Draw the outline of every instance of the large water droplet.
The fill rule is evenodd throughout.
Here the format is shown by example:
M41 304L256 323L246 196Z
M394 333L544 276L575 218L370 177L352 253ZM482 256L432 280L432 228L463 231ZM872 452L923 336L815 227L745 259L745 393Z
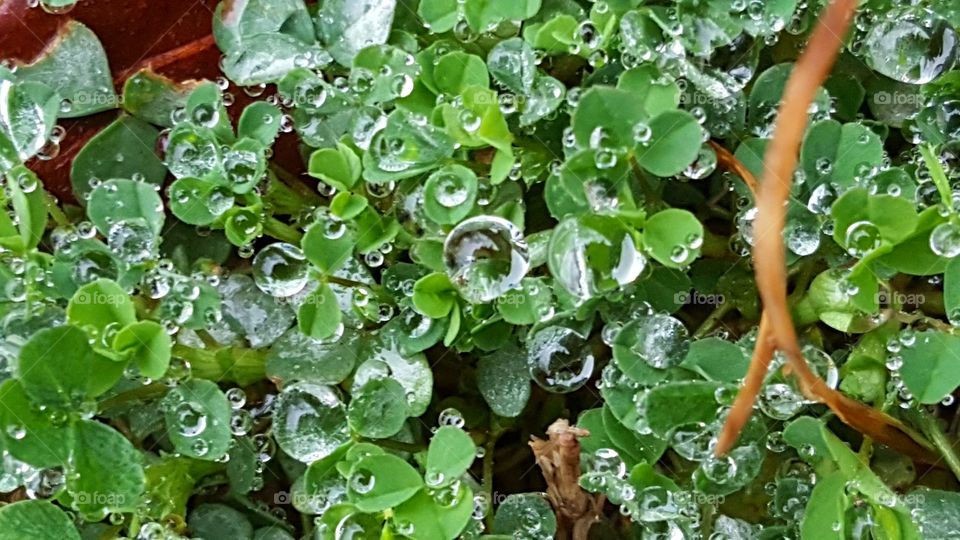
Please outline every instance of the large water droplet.
M305 463L311 463L329 455L339 446L349 440L349 429L347 423L345 407L333 387L301 382L286 387L277 398L274 415L273 433L280 447L292 457Z
M303 289L308 280L308 265L302 251L297 247L287 243L278 242L267 246L258 253L253 260L253 277L258 288L265 293L277 297L286 297L294 295Z
M595 361L591 348L583 335L573 329L561 326L551 326L537 331L527 344L527 355L529 368L534 381L546 390L557 393L564 393L576 390L583 386L592 374Z
M473 303L483 303L488 302L519 286L527 271L529 262L526 243L519 228L508 220L495 216L478 216L463 221L450 232L444 244L444 259L448 273L464 298Z
M957 57L957 34L948 21L931 11L923 8L909 7L890 11L885 18L871 29L864 43L867 63L875 70L891 78L910 84L924 84L933 80L952 67Z

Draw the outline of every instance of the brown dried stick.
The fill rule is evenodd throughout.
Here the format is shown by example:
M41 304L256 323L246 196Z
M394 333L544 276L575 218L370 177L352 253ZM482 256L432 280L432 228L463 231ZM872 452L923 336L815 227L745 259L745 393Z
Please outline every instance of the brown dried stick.
M790 193L792 178L798 159L798 152L808 120L807 111L821 85L829 74L856 9L857 0L836 0L828 6L813 32L807 48L798 60L787 82L773 137L764 159L764 177L757 194L758 213L754 228L757 233L753 251L757 286L764 305L764 315L753 362L742 391L729 415L715 451L720 455L729 450L749 416L772 353L778 349L786 354L790 370L798 377L803 393L809 398L828 405L842 421L876 440L920 461L931 462L936 460L936 456L905 433L896 420L878 410L866 406L832 389L810 369L803 358L788 306L785 248L782 239L786 218L786 202Z
M548 440L543 440L533 437L529 444L547 483L547 497L556 513L558 522L557 540L587 540L589 529L601 516L604 502L604 495L587 493L579 486L580 468L580 445L577 437L589 436L589 431L569 425L567 419L557 419L547 430Z

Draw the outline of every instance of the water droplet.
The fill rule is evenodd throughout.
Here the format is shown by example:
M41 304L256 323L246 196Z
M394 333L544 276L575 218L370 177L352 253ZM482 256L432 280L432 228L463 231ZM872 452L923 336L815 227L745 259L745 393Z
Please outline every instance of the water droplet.
M585 337L573 329L561 326L549 326L536 332L527 343L527 359L531 375L536 383L547 390L556 393L564 393L574 391L585 385L593 372L595 360L591 349Z
M258 288L265 293L277 297L286 297L291 296L301 291L308 281L309 266L301 250L297 247L286 243L278 242L267 246L258 252L252 263L254 280Z
M448 273L464 298L473 303L483 303L488 302L519 286L527 271L529 262L526 243L521 232L511 221L495 216L477 216L461 222L449 233L444 244L444 259Z

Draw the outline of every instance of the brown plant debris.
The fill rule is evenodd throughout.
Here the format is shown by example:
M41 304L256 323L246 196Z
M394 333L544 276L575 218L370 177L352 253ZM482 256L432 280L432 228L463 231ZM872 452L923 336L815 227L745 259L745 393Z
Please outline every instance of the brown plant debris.
M570 425L566 419L558 419L547 428L547 441L531 436L530 446L547 484L546 495L556 514L558 523L557 540L586 540L590 528L601 516L605 497L601 494L592 494L585 491L578 484L580 473L580 444L578 438L590 435L587 430Z
M933 463L937 461L936 455L909 435L900 422L880 411L867 406L830 388L805 362L791 318L787 296L788 285L784 243L782 237L786 219L786 202L790 192L793 173L798 160L798 152L808 121L808 108L832 68L857 7L857 0L835 0L826 8L787 81L773 137L764 156L764 174L756 194L758 213L754 228L757 232L753 255L757 285L764 309L756 350L747 377L724 426L715 451L719 455L728 451L736 441L743 426L748 420L772 355L779 349L787 356L786 371L795 375L805 396L830 407L843 422L866 435L919 461ZM727 153L722 157L728 167L734 168L735 158Z

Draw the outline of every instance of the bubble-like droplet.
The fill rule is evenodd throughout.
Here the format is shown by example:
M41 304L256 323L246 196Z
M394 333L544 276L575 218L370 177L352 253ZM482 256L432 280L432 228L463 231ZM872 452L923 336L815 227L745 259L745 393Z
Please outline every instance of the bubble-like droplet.
M939 225L932 230L929 240L929 244L932 251L936 254L943 257L952 258L960 254L960 226L952 222L947 222Z
M528 268L529 262L526 243L519 228L508 220L495 216L477 216L461 222L449 233L444 244L444 261L452 282L456 285L463 297L473 303L486 303L519 286Z
M718 162L716 152L708 145L703 145L700 150L696 159L683 171L683 175L692 180L697 180L705 178L711 174L716 170Z
M349 440L350 435L346 417L346 410L335 389L327 386L303 382L299 382L285 387L277 398L274 414L273 433L279 446L290 456L305 463L311 463L330 454L339 446Z
M207 419L206 414L199 403L187 400L181 402L175 406L174 412L177 423L175 427L180 434L185 437L194 437L199 435L205 431L207 426Z
M875 224L869 221L857 221L848 226L845 235L845 241L848 253L853 256L858 257L862 257L880 246L881 240L880 230Z
M886 16L871 28L864 42L865 59L869 66L884 75L904 83L919 85L930 82L952 67L957 59L958 43L957 33L948 21L932 11L925 8L911 6L889 11Z
M441 426L450 426L458 428L462 428L465 424L465 420L462 415L457 409L451 408L446 408L438 415L438 424Z
M108 231L107 240L108 245L113 253L126 262L133 264L141 263L151 258L157 249L157 238L151 227L142 219L121 220L113 224Z
M779 420L788 420L800 412L804 405L804 400L790 385L782 383L773 383L765 386L759 397L758 403L762 412L772 418Z
M349 486L352 491L361 495L369 493L373 490L376 484L376 477L367 470L360 469L351 474L349 481Z
M253 277L258 288L265 293L277 297L286 297L291 296L301 291L307 283L309 266L301 250L297 247L287 243L278 242L267 246L257 253L253 260Z
M689 348L688 332L685 326L677 319L665 314L657 313L632 321L625 325L618 335L616 341L618 345L627 347L631 353L652 367L659 369L666 369L678 365L684 358Z
M593 372L595 359L589 344L583 335L573 329L562 326L549 326L536 332L527 344L527 360L531 375L536 383L547 390L556 393L565 393L579 389L588 381Z

